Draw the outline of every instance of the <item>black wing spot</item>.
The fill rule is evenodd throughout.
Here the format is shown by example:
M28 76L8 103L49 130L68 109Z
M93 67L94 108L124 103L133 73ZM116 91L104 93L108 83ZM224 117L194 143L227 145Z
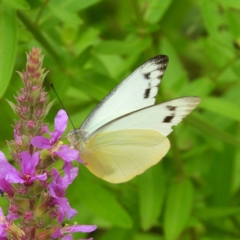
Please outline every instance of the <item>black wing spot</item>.
M170 123L174 117L176 115L172 114L171 116L166 116L163 121L165 123Z
M144 94L144 98L148 98L150 94L150 90L152 89L149 88L147 89L146 89Z
M145 73L143 74L145 79L149 80L150 78L150 76L151 72L147 73Z
M172 106L168 105L170 106L166 106L167 109L171 111L174 111L176 108L176 106Z
M164 72L166 69L167 65L165 64L161 64L161 66L156 69L162 72Z

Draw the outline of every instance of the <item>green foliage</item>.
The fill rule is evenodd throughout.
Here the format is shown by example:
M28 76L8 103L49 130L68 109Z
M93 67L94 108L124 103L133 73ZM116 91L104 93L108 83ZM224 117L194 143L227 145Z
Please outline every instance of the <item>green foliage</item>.
M65 106L75 125L79 126L86 116L102 98L136 68L151 57L161 54L169 55L170 62L160 87L157 102L163 101L183 96L194 95L203 98L200 106L178 126L170 136L171 148L168 154L159 164L127 183L115 185L107 183L94 176L81 164L79 177L71 186L67 194L72 207L78 210L79 214L72 220L82 224L98 224L98 230L92 235L97 240L155 240L159 239L172 240L229 240L240 239L240 112L240 20L239 16L240 0L131 0L127 1L97 0L10 0L0 0L0 75L1 133L0 140L1 150L7 155L6 140L13 139L13 125L14 114L5 99L15 102L13 96L21 86L20 78L14 71L24 69L26 61L25 52L29 51L33 46L42 48L45 55L44 66L50 70L45 83L46 89L50 91L51 100L56 98L48 83L53 82ZM61 106L56 100L46 120L51 123ZM0 204L6 211L6 199L0 198Z

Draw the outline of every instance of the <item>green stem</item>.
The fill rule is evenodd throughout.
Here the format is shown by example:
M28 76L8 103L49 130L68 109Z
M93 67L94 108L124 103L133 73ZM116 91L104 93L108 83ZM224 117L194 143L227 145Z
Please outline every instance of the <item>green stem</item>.
M35 20L35 25L38 25L38 21L39 21L42 14L45 8L49 2L49 0L45 0L40 9Z

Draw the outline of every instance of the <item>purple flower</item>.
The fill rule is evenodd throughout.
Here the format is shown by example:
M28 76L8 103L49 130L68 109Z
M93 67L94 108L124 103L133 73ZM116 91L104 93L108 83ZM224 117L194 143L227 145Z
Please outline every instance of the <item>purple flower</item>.
M57 238L61 238L63 240L72 240L72 234L70 233L81 232L86 233L91 232L96 230L97 226L93 225L72 225L74 226L69 226L57 229L54 233L53 232L52 238L56 239ZM64 235L67 234L69 235ZM68 234L69 233L71 234Z
M66 192L66 188L70 185L78 174L78 168L77 167L73 168L69 171L69 174L65 174L65 176L61 177L57 170L53 168L52 173L53 171L53 179L52 183L48 186L50 195L52 197L51 201L51 205L55 205L58 207L59 213L59 222L62 222L66 214L67 216L68 214L68 219L71 219L77 212L77 211L71 208L67 199L65 198L64 197Z
M6 158L2 152L0 152L0 179L1 179L0 183L0 187L4 192L3 188L8 189L9 193L11 188L10 187L6 182L11 183L23 183L26 185L31 185L34 180L44 180L48 179L46 173L38 175L35 176L35 168L37 165L39 161L39 152L34 153L32 157L29 152L25 151L20 154L22 162L22 173L18 172L11 164L9 164ZM4 178L7 181L3 181Z
M7 182L5 178L1 178L3 179L0 179L0 186L1 194L3 195L4 192L8 194L8 196L13 197L14 193L12 185L8 182Z
M7 221L5 217L1 208L0 209L0 239L7 239L6 237L9 223Z
M56 155L62 158L64 161L69 162L78 159L79 152L78 151L71 148L70 146L66 145L62 145L59 141L67 126L68 118L67 114L64 110L60 110L55 118L54 123L54 131L51 133L47 130L50 136L50 139L47 138L43 136L38 136L34 137L31 141L31 144L36 147L42 149L49 149L53 155Z

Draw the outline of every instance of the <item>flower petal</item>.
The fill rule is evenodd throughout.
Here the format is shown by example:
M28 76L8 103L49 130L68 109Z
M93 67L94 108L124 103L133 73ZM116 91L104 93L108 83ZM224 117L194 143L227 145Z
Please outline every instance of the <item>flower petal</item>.
M70 234L65 236L61 239L64 240L73 240L72 234Z
M45 172L44 174L40 174L30 178L30 180L31 182L37 180L43 181L47 179L47 176Z
M52 183L48 186L50 195L51 196L54 198L60 198L64 197L66 192L65 193L65 189L62 186L55 183Z
M75 209L71 208L67 199L65 198L55 198L53 202L57 205L58 205L58 207L62 209L65 213L66 214L68 215L68 219L71 219L75 214L76 216L77 212Z
M75 167L70 170L70 174L68 175L66 174L62 179L62 187L65 189L70 185L77 176L78 174L78 169L79 168Z
M63 167L63 171L64 169L65 174L70 175L70 172L72 168L72 162L66 162L65 160Z
M51 237L55 239L55 238L59 238L61 235L60 228L58 228L53 234Z
M79 154L78 150L73 149L67 145L62 145L60 149L55 152L58 156L60 156L64 161L69 162L70 162L77 159Z
M7 193L11 198L13 195L14 195L12 186L8 181L7 182L5 178L1 179L0 180L0 189Z
M6 181L10 183L24 183L24 181L21 175L19 175L21 174L17 172L17 174L16 174L12 172L11 174L11 172L5 176Z
M47 149L51 148L51 145L49 139L46 138L42 136L37 136L33 138L32 137L31 144L34 146L41 149Z
M54 120L54 127L55 127L54 131L51 136L50 143L51 141L51 144L55 143L62 135L65 130L67 126L68 121L68 117L65 111L64 110L60 110L57 114L57 115Z
M27 175L34 176L35 171L35 167L36 167L39 161L39 156L40 152L36 152L31 156L29 152L27 151L25 151L21 153L20 154L22 161L22 173Z
M10 164L9 163L6 158L4 154L0 151L0 178L4 178L7 174L12 174L10 173L17 175L19 175L18 171Z
M96 225L72 225L74 226L65 227L66 231L67 232L71 233L78 232L83 232L85 233L94 231L98 228L97 227Z

